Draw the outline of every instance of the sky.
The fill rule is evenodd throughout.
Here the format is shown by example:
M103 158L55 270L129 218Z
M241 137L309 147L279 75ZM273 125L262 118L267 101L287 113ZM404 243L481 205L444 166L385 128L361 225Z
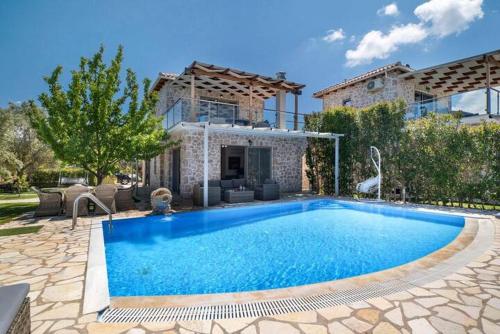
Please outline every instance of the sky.
M93 55L103 43L108 59L114 55L119 44L124 46L124 67L133 69L141 80L146 77L154 80L159 72L179 73L194 60L220 65L271 76L280 71L286 71L288 80L307 84L299 101L299 112L321 111L321 101L312 97L313 93L328 86L383 65L398 61L418 69L500 48L500 0L424 0L374 1L254 0L210 0L152 0L146 1L122 0L0 0L0 108L12 102L35 99L48 88L43 80L58 64L64 67L63 84L68 82L71 70L77 67L80 57Z

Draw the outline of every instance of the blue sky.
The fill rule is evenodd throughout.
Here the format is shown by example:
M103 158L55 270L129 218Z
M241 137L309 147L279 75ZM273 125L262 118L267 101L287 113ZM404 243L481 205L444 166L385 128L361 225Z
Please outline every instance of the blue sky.
M1 0L0 8L0 107L12 102L34 99L47 88L41 77L49 74L59 64L65 68L63 80L68 81L70 70L76 68L80 55L91 56L102 42L111 57L120 43L125 47L125 66L136 71L140 79L147 77L154 79L160 71L179 72L194 60L228 66L271 76L278 71L286 71L288 79L307 85L300 100L300 112L307 112L321 109L320 101L312 98L312 93L327 86L379 66L399 60L417 69L500 48L500 1L494 0L343 1L257 0L248 1L230 0L193 1L73 0Z

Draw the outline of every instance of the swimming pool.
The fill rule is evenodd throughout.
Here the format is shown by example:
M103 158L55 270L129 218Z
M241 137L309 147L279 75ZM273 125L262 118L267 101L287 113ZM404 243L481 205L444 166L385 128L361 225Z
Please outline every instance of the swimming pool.
M103 226L109 290L111 296L134 296L177 295L237 292L281 288L335 280L378 271L410 262L435 251L452 241L460 232L465 224L463 216L430 213L381 205L321 199L233 208L198 211L172 215L124 219L113 221L113 228L109 229L108 222L104 221Z

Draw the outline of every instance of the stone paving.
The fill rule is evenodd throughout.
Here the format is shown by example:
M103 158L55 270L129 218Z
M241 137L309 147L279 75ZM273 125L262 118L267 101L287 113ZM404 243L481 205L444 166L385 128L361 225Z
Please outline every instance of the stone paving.
M474 261L447 277L409 290L346 305L306 312L294 313L271 317L206 321L185 321L166 323L130 323L108 324L97 322L97 314L82 314L82 304L87 256L90 220L82 218L74 231L69 230L70 220L60 219L51 221L43 220L39 222L45 226L37 233L0 238L0 285L24 282L31 284L30 297L31 301L32 333L76 334L81 333L97 334L192 333L239 333L244 334L291 333L321 334L332 333L375 333L379 334L406 333L428 334L437 333L488 333L500 333L500 220L492 220L495 225L495 239L491 247ZM19 222L13 222L4 227L18 226Z

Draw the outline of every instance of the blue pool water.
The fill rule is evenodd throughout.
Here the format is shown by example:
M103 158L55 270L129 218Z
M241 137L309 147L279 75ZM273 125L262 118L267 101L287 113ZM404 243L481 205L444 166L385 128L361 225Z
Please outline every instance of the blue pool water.
M109 229L108 222L103 222L103 227L110 296L170 295L235 292L288 287L334 280L377 271L400 265L422 257L446 245L456 237L464 226L464 218L460 216L434 214L378 205L329 200L312 200L306 201L261 205L239 208L208 210L164 216L126 219L113 221L113 229Z

